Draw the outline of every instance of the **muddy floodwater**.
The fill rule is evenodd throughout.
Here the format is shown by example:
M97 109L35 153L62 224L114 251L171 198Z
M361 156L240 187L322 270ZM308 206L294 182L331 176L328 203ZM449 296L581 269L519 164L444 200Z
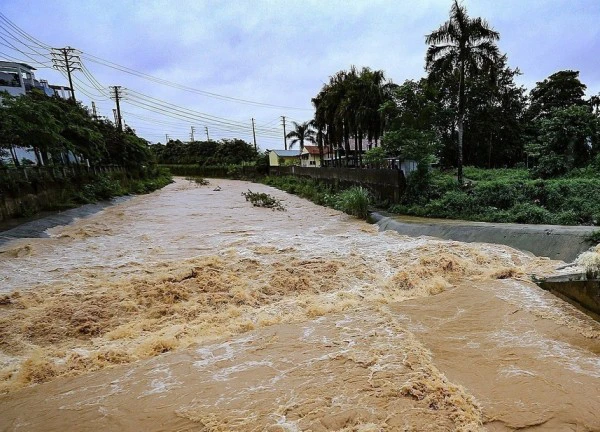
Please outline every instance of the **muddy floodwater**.
M374 226L263 185L214 179L208 187L180 179L158 192L133 198L66 225L47 229L48 238L12 240L0 246L0 431L466 431L600 431L600 324L530 282L529 275L555 275L561 262L536 257L507 247L401 236L392 231L380 232ZM268 192L283 201L285 212L252 207L240 193L248 190Z

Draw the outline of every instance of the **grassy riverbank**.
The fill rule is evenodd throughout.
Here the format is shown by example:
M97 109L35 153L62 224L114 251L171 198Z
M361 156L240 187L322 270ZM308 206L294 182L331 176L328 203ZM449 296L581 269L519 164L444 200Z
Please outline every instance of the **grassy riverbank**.
M306 179L290 176L267 176L262 181L263 183L310 200L315 203L337 209L351 215L364 219L368 217L368 209L373 200L372 196L368 190L362 187L352 187L341 191L337 191L324 183L310 179Z
M432 170L426 173L415 173L408 178L407 185L401 203L388 208L389 212L416 216L491 222L505 222L539 224L576 225L600 225L600 176L592 170L584 170L573 172L568 176L552 179L532 179L526 169L504 169L486 170L467 167L464 172L468 180L465 187L459 188L453 172L436 170ZM333 207L345 211L340 204L339 194L326 184L315 180L285 176L283 177L265 177L263 183L310 200L318 204Z
M392 206L389 210L396 213L419 216L491 222L507 222L541 224L580 225L598 225L600 221L600 174L591 170L582 170L574 171L567 176L550 179L532 179L526 169L487 169L465 168L465 176L468 180L466 187L460 188L453 173L433 170L428 173L417 173L409 177L407 190L400 205Z

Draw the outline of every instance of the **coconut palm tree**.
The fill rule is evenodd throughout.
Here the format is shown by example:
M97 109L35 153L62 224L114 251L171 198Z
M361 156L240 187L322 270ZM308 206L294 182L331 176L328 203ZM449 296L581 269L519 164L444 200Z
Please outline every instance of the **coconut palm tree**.
M308 122L298 123L294 121L293 122L294 129L285 136L288 138L293 138L289 145L289 148L292 149L295 144L299 142L300 152L304 149L305 142L315 143L315 132L312 128L311 122L307 121Z
M454 0L450 13L450 19L443 24L436 30L426 36L426 43L430 45L426 54L426 70L430 73L429 77L433 80L438 80L448 76L457 75L459 79L457 124L458 130L458 184L463 184L463 142L465 107L465 79L474 76L483 70L487 70L499 59L499 51L495 43L499 38L499 33L490 28L489 24L481 18L469 18L465 7Z

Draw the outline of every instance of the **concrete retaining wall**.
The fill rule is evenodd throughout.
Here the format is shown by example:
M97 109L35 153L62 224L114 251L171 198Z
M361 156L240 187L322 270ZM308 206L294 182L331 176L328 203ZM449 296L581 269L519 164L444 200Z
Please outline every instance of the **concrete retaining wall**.
M476 222L391 216L381 213L372 213L372 217L382 230L394 230L402 234L415 237L420 236L430 236L445 239L466 242L476 242L502 244L521 250L530 252L537 256L543 256L567 262L571 262L581 253L589 249L591 245L585 241L585 237L599 228L592 226L568 226L509 224Z
M580 308L595 319L600 321L600 280L587 280L583 274L579 275L572 275L556 277L537 282L540 287L551 292L557 296Z
M354 186L363 186L370 190L379 200L386 200L393 203L399 202L405 188L405 179L402 171L389 169L361 169L326 167L316 168L292 166L286 166L282 167L269 167L269 175L283 176L287 175L313 179L329 183L336 188Z
M99 174L119 172L125 175L125 170L120 167L89 167L77 165L73 166L13 168L0 170L0 222L16 217L26 216L54 207L58 204L64 203L66 197L73 189L93 180Z

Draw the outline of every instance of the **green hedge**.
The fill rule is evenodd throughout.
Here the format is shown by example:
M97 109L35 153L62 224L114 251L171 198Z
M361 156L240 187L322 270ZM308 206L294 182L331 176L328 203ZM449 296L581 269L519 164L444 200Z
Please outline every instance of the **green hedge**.
M429 184L423 187L421 199L417 200L411 197L406 197L402 204L389 208L393 212L421 216L495 222L508 222L542 224L581 225L598 225L600 221L600 175L593 177L586 173L581 177L568 176L563 178L542 180L529 178L527 171L518 169L486 170L466 168L467 187L461 188L457 185L455 177L447 173L434 171Z

